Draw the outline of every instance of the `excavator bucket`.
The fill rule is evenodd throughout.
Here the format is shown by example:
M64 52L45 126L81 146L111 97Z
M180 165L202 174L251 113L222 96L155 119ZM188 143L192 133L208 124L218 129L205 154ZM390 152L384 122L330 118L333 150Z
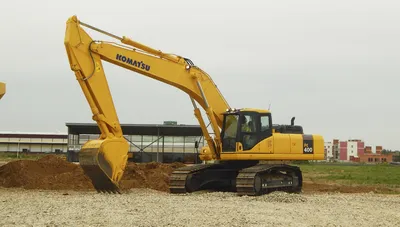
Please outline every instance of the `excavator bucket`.
M94 140L90 140L83 145L79 153L79 162L86 175L90 178L97 192L120 193L119 181L121 180L127 163L129 145L124 138L115 138L117 139Z

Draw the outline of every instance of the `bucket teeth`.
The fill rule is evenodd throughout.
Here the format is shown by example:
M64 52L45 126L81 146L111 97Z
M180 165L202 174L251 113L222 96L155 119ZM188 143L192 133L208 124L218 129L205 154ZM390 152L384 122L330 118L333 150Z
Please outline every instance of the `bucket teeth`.
M115 194L117 193L121 194L120 188L111 181L98 166L93 165L87 166L89 165L83 165L82 168L87 176L90 178L94 187L98 192L107 193L111 193Z

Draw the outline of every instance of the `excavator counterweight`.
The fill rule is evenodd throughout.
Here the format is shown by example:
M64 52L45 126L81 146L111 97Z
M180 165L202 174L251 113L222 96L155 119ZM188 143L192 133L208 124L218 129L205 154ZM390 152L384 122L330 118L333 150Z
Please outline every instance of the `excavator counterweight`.
M78 20L75 15L68 19L64 42L70 65L92 111L92 118L97 124L101 132L99 138L85 143L79 153L79 161L88 176L99 191L117 191L126 165L129 145L123 134L114 105L112 97L102 65L102 60L174 87L187 94L194 109L194 115L198 121L207 144L201 150L198 157L206 163L179 168L173 172L170 178L170 193L186 193L204 189L231 190L235 191L240 195L261 195L274 190L281 190L289 192L300 192L302 187L302 173L298 167L284 164L265 164L260 161L321 160L325 159L324 142L322 135L304 133L302 126L294 125L294 117L290 125L273 124L272 115L269 110L253 108L231 108L209 75L186 57L173 54L168 54L135 41L127 37L114 35ZM117 39L118 43L107 41L95 41L84 31L83 26ZM214 134L209 133L199 108L204 109Z

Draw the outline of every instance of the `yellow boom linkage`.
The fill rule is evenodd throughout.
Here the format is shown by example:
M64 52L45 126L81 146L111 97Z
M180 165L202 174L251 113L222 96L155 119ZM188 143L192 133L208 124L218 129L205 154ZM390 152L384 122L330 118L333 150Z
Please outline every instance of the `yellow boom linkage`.
M291 192L300 192L302 185L302 175L299 167L281 164L258 164L263 160L325 160L323 137L315 134L304 134L301 126L295 126L293 117L291 125L273 125L271 111L253 108L234 109L230 107L209 75L198 67L189 59L177 55L167 54L127 38L114 35L79 21L75 15L67 20L64 44L66 49L70 65L92 110L93 120L97 122L101 133L98 139L86 142L79 153L79 163L99 191L119 191L119 184L126 166L129 144L124 138L102 65L103 60L175 87L188 94L194 108L194 115L198 120L207 144L200 152L200 159L215 162L180 168L174 171L170 178L170 193L184 193L208 188L221 189L234 189L241 195L259 195L274 190L283 190ZM81 27L81 25L117 39L120 43L93 40ZM214 136L210 136L196 102L206 111Z

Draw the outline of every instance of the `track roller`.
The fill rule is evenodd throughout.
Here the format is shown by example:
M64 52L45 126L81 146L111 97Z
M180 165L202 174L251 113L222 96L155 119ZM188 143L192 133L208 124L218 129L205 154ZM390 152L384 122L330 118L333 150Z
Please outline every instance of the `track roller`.
M240 170L237 176L236 181L236 189L238 195L259 196L274 191L297 192L301 192L302 186L302 174L300 169L296 166L267 164L261 164L251 167Z

